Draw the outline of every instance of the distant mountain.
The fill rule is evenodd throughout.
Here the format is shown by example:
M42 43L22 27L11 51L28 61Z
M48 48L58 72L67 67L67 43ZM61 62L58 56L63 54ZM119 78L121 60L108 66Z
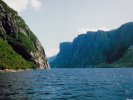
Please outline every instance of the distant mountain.
M53 62L56 58L56 56L51 56L53 57L49 57L48 60L49 63Z
M0 1L0 70L3 69L31 69L36 68L45 69L49 68L49 64L48 64L46 56L43 48L41 44L38 39L29 28L25 23L23 19L19 16L18 15L16 11L15 11L11 8L5 3L1 0Z
M96 32L89 31L85 34L77 35L79 36L75 38L72 43L68 42L61 43L60 46L60 51L56 57L56 58L51 64L52 67L67 68L73 68L71 67L77 68L104 67L128 67L133 66L133 50L131 49L133 44L133 22L130 22L123 25L117 29L109 31L104 31L100 30Z

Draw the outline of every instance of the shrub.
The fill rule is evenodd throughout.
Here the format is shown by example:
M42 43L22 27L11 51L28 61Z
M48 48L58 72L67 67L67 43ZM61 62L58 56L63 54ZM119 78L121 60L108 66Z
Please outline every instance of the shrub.
M36 66L31 62L27 61L23 58L21 57L23 56L21 56L13 50L11 46L2 39L0 37L0 69L29 69L36 68Z

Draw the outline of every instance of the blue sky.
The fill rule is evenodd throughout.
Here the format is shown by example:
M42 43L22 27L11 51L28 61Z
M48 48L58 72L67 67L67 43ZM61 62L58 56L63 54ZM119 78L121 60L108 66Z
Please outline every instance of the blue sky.
M133 11L132 13L133 7L133 0L3 0L9 5L13 8L18 11L20 16L22 16L31 29L39 39L41 42L46 52L47 56L51 56L57 53L59 48L59 43L67 41L71 41L79 34L85 33L87 31L92 30L94 31L102 29L105 30L110 30L118 27L122 24L126 23L127 22L133 21Z

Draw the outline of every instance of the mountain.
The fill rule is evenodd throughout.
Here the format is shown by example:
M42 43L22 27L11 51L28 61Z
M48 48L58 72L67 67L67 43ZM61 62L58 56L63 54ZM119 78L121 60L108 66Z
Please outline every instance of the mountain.
M78 68L103 67L132 67L133 65L133 56L132 58L133 49L131 49L131 48L133 44L133 22L130 22L123 25L116 29L109 31L105 31L99 30L96 32L89 31L85 34L77 35L79 36L75 38L72 43L68 42L61 43L60 46L60 51L56 57L56 59L52 62L51 66L53 67L66 68L73 68L71 67Z
M56 54L55 56L49 57L48 60L49 63L53 62L56 58Z
M0 69L32 69L34 68L45 69L49 68L49 64L48 64L44 49L43 48L37 37L36 37L27 25L26 25L24 20L19 16L18 17L18 13L11 8L5 3L1 0L0 1Z

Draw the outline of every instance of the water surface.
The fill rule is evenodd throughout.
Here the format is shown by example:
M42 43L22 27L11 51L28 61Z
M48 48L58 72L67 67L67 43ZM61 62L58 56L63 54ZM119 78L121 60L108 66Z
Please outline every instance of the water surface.
M0 73L0 99L22 99L39 100L37 99L44 100L124 100L133 99L133 69L129 68L125 69L110 69L102 69L104 68L98 69L91 69L87 68L85 69L61 69L41 70L30 71L11 73Z

